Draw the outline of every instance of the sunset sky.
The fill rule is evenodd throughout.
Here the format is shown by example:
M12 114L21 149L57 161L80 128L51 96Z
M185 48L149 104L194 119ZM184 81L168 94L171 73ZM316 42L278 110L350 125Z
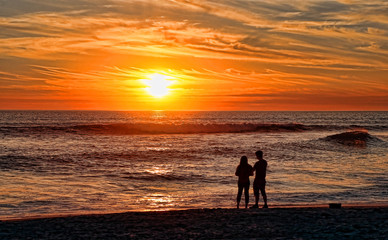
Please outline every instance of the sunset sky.
M334 1L304 0L226 0L222 1L190 0L0 0L0 109L123 110L388 110L388 0L338 0ZM168 93L161 97L150 94L152 76L159 76L168 89Z

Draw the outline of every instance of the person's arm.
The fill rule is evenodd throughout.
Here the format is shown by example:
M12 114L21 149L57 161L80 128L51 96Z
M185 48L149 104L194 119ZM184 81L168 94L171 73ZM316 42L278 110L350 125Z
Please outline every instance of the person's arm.
M252 171L252 175L256 170L257 166L257 162L256 162L253 167Z
M239 176L239 165L236 169L235 176Z

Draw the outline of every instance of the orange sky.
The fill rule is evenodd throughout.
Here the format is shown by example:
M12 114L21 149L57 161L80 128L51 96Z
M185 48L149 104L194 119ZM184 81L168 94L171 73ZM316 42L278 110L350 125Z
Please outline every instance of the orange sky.
M388 110L388 2L381 0L294 1L268 0L255 1L243 0L210 1L196 0L189 1L177 0L98 0L15 0L2 2L0 8L0 109L155 110L163 109L168 110ZM141 80L154 73L164 74L174 79L167 96L160 98L152 97L147 91L147 85Z

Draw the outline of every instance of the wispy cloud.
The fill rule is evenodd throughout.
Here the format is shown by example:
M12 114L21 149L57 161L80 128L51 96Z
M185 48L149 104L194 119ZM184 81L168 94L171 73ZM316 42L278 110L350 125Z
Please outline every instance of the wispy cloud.
M222 1L194 0L190 1L180 0L157 1L135 0L128 1L116 0L83 1L67 0L53 1L16 0L3 2L0 12L0 61L19 64L23 72L18 72L16 66L9 70L6 65L0 66L0 91L29 91L35 88L55 92L60 99L73 95L83 99L83 89L92 89L94 96L120 95L124 88L126 97L140 97L142 86L135 80L142 74L155 71L166 71L166 65L185 81L176 81L176 92L190 92L192 97L219 96L244 96L244 101L255 101L254 96L277 96L281 94L290 96L291 92L303 92L299 99L321 93L328 97L339 96L345 91L352 97L356 94L371 96L380 96L387 90L388 54L388 3L381 0L360 1L354 0L268 1L227 0ZM241 99L235 99L237 107ZM105 89L105 94L100 94L101 89Z

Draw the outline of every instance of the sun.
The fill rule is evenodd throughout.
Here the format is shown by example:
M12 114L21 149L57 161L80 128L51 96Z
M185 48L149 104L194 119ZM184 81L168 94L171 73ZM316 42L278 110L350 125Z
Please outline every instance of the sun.
M147 90L147 92L154 97L159 98L163 97L169 94L169 90L171 90L167 87L169 86L174 82L170 80L174 78L172 78L172 77L157 73L148 76L148 78L143 80L143 82L149 87L145 89Z

